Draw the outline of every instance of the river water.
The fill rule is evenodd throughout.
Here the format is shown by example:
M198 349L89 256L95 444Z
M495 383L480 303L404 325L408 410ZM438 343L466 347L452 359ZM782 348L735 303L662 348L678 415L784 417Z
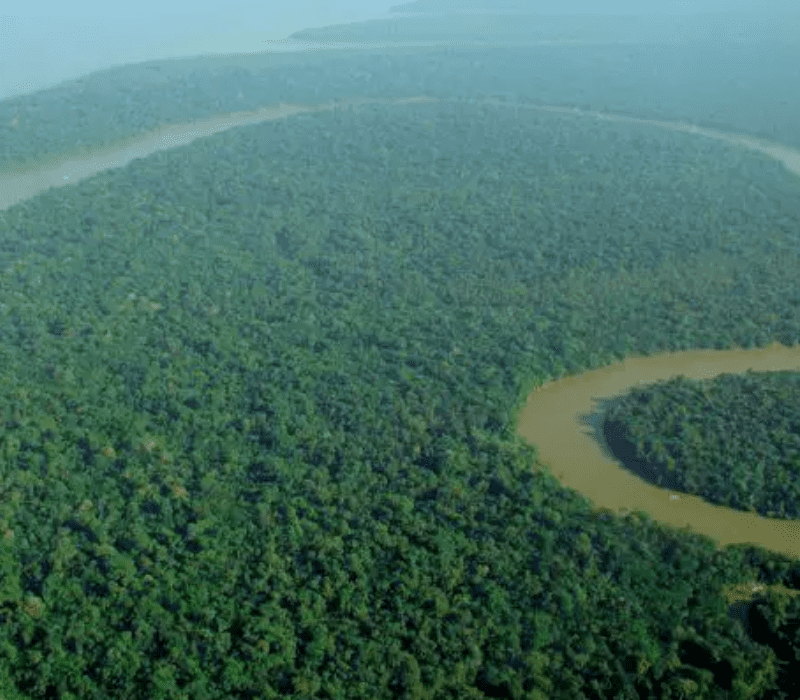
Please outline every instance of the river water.
M800 345L790 349L775 344L767 349L680 352L648 357L628 358L623 362L546 384L532 392L519 416L519 434L538 447L541 459L564 485L586 495L598 509L608 509L616 512L645 511L656 521L710 536L721 547L732 543L751 542L800 560L800 521L766 518L710 504L699 498L654 487L624 470L611 456L597 428L600 420L596 402L638 385L682 374L688 377L709 378L722 372L739 373L749 370L800 370ZM256 111L235 113L169 127L81 156L52 156L33 169L22 169L0 176L0 210L52 187L70 186L98 172L128 164L132 159L189 143L195 139L234 127L285 117L302 112L347 108L375 102L401 104L439 101L428 96L396 99L355 98L313 105L281 104L266 106ZM735 145L759 151L782 162L787 169L800 176L800 150L744 135L728 134L687 124L649 120L565 108L516 104L488 98L485 102L523 110L538 110L582 115L586 118L653 125L726 141Z
M620 466L608 449L601 432L602 416L598 406L599 402L638 386L679 375L695 379L711 378L721 373L742 373L750 369L759 371L800 370L800 345L789 348L775 344L761 349L704 350L669 353L646 357L630 357L621 362L543 385L530 394L519 415L518 432L526 440L538 447L540 457L562 484L587 496L597 508L605 508L618 513L645 511L656 521L679 528L686 528L713 538L720 547L728 544L752 542L800 560L800 520L773 519L712 504L698 497L657 487L646 482Z

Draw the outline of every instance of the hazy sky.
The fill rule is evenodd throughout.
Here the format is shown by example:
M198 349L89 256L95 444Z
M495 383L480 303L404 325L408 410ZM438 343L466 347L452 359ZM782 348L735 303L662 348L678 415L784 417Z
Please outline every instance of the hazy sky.
M121 9L125 4L102 0L5 0L0 22L0 99L28 93L110 66L171 57L192 56L205 53L234 53L295 50L302 47L284 44L264 44L265 40L280 40L301 29L398 16L387 11L391 6L403 4L403 0L264 0L258 2L239 0L138 0L129 4L137 10ZM517 0L530 7L543 6L550 12L562 11L611 12L663 8L682 13L705 9L755 3L759 0L571 0ZM794 2L798 0L761 0L757 7L773 2ZM486 0L486 5L492 8L493 0Z
M99 0L46 0L16 1L4 2L0 23L0 99L26 93L109 66L161 58L212 53L265 51L265 40L283 39L300 29L389 17L388 7L398 4L397 0L266 0L262 2L191 0L136 0L134 10L109 12L109 8L124 8L125 4ZM272 45L269 50L285 50L292 47Z

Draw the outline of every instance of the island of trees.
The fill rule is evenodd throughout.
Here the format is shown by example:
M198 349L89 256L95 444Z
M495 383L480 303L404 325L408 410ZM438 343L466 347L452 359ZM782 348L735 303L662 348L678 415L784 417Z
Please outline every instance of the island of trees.
M682 376L628 393L624 398L612 401L604 416L603 434L608 444L623 464L647 480L669 489L699 495L710 502L741 510L752 510L764 516L797 519L800 515L800 374L793 372L749 372L743 375L723 374L711 380L695 381Z

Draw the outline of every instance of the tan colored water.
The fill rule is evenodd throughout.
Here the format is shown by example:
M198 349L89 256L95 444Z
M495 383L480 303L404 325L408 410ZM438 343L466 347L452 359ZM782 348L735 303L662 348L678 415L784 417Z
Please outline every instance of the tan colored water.
M14 167L0 174L0 211L49 189L73 185L99 172L124 166L134 159L145 157L153 153L188 144L195 140L236 127L284 118L295 114L357 107L364 103L407 103L430 102L432 98L422 97L412 97L397 100L354 98L325 103L307 105L279 103L263 107L257 110L226 114L182 124L165 126L143 135L131 138L106 147L89 149L88 154L55 154L43 157L35 165Z
M629 358L625 362L550 383L532 393L520 416L519 431L523 437L538 446L541 457L563 484L588 496L598 507L618 511L646 511L654 520L680 528L688 528L711 537L721 546L738 542L753 542L800 560L800 521L773 520L712 505L699 498L659 489L624 471L580 420L591 413L596 399L607 397L635 385L682 374L691 377L712 377L719 373L800 368L800 347L790 349L775 346L762 350L703 351L675 353L643 358ZM405 104L441 101L427 96L396 99L356 98L313 105L282 104L267 106L255 111L229 114L187 124L164 127L152 133L83 155L45 157L39 165L0 176L0 211L51 187L70 185L103 170L125 166L131 159L186 144L198 138L235 127L307 112L347 108L372 103ZM721 140L767 154L783 163L789 171L800 176L800 151L784 145L742 135L728 134L687 124L649 120L558 107L523 105L487 99L487 103L505 107L581 115L596 119L650 125Z
M789 348L775 344L763 349L705 350L663 354L649 357L631 357L622 362L540 386L530 395L519 416L518 433L539 448L540 458L563 484L587 496L597 507L619 512L646 511L654 520L679 528L687 528L711 537L721 546L734 543L753 542L800 560L800 520L772 519L711 504L698 497L653 486L622 468L612 455L596 430L601 419L597 401L623 392L630 388L679 375L697 379L713 377L721 373L742 373L751 368L757 371L800 370L800 345Z

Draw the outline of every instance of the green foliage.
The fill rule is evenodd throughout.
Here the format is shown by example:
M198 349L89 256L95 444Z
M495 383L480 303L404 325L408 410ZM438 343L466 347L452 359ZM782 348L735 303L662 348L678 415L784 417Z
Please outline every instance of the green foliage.
M642 514L620 517L594 513L590 503L539 468L536 450L514 438L514 408L534 385L635 353L800 337L796 289L798 219L785 173L712 143L635 126L569 127L570 149L551 148L565 133L563 114L526 118L490 105L376 105L235 129L143 160L71 188L50 191L1 213L0 328L0 664L13 693L68 698L482 698L776 697L792 691L789 652L796 652L796 603L772 597L758 603L764 636L756 639L728 616L720 594L722 585L758 577L796 586L796 562L742 549L719 551L707 539L661 527ZM708 453L706 427L652 434L653 412L630 425L638 444L683 473L674 449L677 436ZM759 380L750 395L783 419L763 428L791 463L793 414L785 385L768 392ZM737 494L758 486L774 500L788 493L790 472L766 467L740 478ZM201 73L159 88L187 102L225 84ZM701 390L674 409L675 425L683 426L707 401ZM772 230L785 249L765 253L759 232ZM147 112L129 131L170 120L163 112ZM753 176L774 201L753 194ZM578 151L594 165L577 167Z
M669 488L703 496L706 500L742 510L754 510L762 515L795 518L800 514L800 483L795 477L800 467L800 373L778 372L761 373L749 371L743 375L721 374L711 380L699 381L678 377L635 390L614 402L605 413L603 430L609 445L626 460L636 460L638 472L658 484L669 483Z

